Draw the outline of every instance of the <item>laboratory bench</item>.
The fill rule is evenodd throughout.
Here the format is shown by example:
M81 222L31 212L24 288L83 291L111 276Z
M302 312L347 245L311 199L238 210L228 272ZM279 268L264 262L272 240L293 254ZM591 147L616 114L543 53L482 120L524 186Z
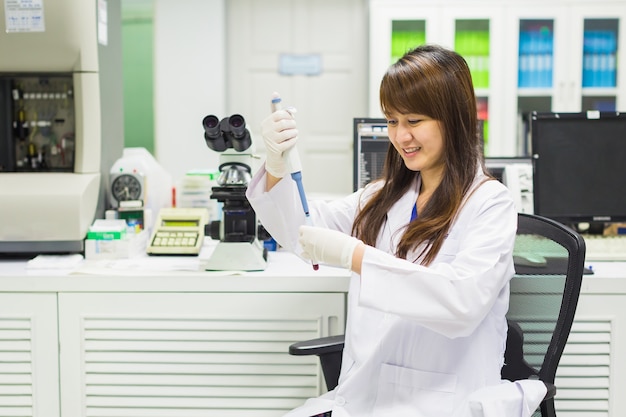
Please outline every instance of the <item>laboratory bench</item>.
M84 261L69 271L62 268L33 269L24 261L0 260L0 414L60 417L96 415L157 416L277 416L326 390L317 358L289 356L288 347L292 342L344 332L349 272L321 265L319 271L289 253L270 252L267 270L259 272L204 272L197 257L152 257L112 261ZM576 320L557 375L559 416L620 416L626 414L626 398L621 394L626 388L626 356L617 353L626 351L626 262L597 262L591 265L595 275L585 275ZM529 291L522 279L512 285L512 293Z
M203 271L200 257L146 257L131 259L84 261L67 270L67 259L54 257L35 267L25 261L0 261L0 415L71 417L92 415L159 416L163 415L278 416L324 391L323 379L316 358L295 357L288 354L288 346L295 341L344 333L346 295L350 274L345 270L322 266L315 272L310 264L286 252L269 252L267 269L260 272L225 272Z

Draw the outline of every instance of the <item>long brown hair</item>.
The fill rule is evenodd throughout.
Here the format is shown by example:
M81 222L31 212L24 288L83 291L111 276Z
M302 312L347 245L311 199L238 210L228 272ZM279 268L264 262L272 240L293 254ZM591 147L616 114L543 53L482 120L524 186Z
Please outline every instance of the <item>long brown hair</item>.
M411 222L401 238L396 256L404 258L421 243L426 243L424 250L418 256L425 255L421 264L428 265L434 260L462 203L472 184L479 164L485 171L482 152L477 133L477 116L476 101L470 72L465 60L456 52L434 45L422 45L408 52L387 70L380 84L380 102L383 113L387 115L393 112L404 114L423 114L440 122L444 143L444 174L441 182L415 221ZM353 227L353 234L367 244L374 246L378 235L385 222L388 211L412 185L417 173L408 169L391 143L387 152L382 178L384 185L365 205L357 215Z

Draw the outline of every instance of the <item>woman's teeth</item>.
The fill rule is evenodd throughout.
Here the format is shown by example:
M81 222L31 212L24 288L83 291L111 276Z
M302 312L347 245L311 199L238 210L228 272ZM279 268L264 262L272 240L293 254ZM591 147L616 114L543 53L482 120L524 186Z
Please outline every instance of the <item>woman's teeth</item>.
M416 147L412 148L407 148L404 150L406 154L407 153L411 153L416 152L422 149L420 148L422 147Z

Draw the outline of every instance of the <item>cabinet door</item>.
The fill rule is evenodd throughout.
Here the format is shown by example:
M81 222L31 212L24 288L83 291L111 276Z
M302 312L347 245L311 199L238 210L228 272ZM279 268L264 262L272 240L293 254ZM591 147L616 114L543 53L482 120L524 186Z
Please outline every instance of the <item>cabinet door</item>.
M602 111L622 111L626 102L626 58L624 52L626 48L626 6L624 2L608 1L594 3L588 6L575 6L570 9L570 20L574 26L572 30L580 41L577 48L573 51L570 68L576 71L571 76L574 84L579 88L575 97L577 111L597 110Z
M56 294L5 294L0 294L0 416L22 416L59 417L58 355L57 326L57 312Z
M555 102L560 100L555 98L558 90L560 97L565 97L565 89L569 82L563 75L567 69L569 43L561 40L560 35L567 33L567 19L563 18L564 9L560 6L541 5L541 7L519 6L507 8L506 29L504 35L507 46L500 70L507 76L501 91L505 99L504 105L503 122L507 127L510 147L501 156L521 156L528 155L530 151L530 141L527 122L529 113L534 110L547 112L552 111Z
M499 35L506 31L504 13L504 9L499 2L476 2L470 7L458 4L453 7L443 7L442 22L442 38L437 42L442 45L453 49L465 58L471 71L477 103L478 116L482 123L482 133L484 141L484 154L489 156L507 154L510 140L508 140L503 123L504 97L501 93L505 77L504 71L499 70L498 65L502 62L505 49L504 38Z
M379 89L381 80L388 67L409 49L424 43L438 43L442 40L441 23L442 9L435 3L425 3L416 5L415 1L399 0L394 1L384 0L370 0L369 45L369 117L383 117L381 112L379 98Z
M626 299L626 294L622 290L612 293L581 294L572 330L556 375L556 384L558 391L555 401L558 416L576 415L609 417L626 415L626 398L623 394L626 389L626 375L623 371L626 367L626 356L620 353L626 349L626 311L623 306Z
M343 334L345 309L344 294L252 293L200 293L136 294L120 293L116 294L61 294L59 303L61 354L61 414L71 416L104 415L145 416L279 416L303 403L306 398L317 396L325 389L317 357L296 357L288 355L288 346L294 342L331 334Z

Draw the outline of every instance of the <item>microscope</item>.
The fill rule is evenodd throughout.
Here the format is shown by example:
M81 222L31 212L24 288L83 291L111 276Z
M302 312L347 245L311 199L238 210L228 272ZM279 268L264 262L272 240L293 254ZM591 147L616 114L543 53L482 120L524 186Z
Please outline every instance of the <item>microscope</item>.
M244 118L238 113L220 120L214 115L207 115L202 122L206 144L212 150L220 153L219 175L216 186L212 188L211 198L223 203L222 220L213 221L205 226L205 235L219 241L214 251L205 266L205 270L237 270L252 271L265 270L267 263L267 250L259 240L259 236L265 232L257 225L256 216L245 195L246 190L251 178L251 166L254 158L250 133L246 128Z

